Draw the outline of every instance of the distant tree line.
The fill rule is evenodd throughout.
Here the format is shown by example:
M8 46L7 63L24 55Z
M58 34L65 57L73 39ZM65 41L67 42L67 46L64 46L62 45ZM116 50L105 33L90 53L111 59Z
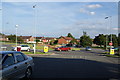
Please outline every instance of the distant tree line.
M16 40L16 35L12 35L12 34L6 37L8 38L10 42L15 42ZM17 36L17 42L18 42L22 43L23 41L23 39Z
M92 44L95 44L101 46L99 47L104 47L102 46L106 47L106 42L108 46L111 40L111 35L112 37L112 42L114 47L116 47L120 46L120 32L118 36L118 38L115 34L109 35L99 34L97 37L96 35L94 39L90 38L89 34L88 36L87 33L88 32L83 32L83 34L80 38L80 40L79 38L80 42L76 41L78 40L76 39L75 38L71 33L68 33L67 37L70 37L74 39L70 41L70 44L75 44L80 45L84 47L88 46L92 46ZM10 42L15 42L16 40L16 35L12 35L12 34L6 37L8 38ZM17 36L17 41L19 42L23 42L22 38L21 38ZM57 40L54 41L53 39L50 43L51 44L57 44ZM0 33L0 35L5 35L1 33ZM40 41L35 41L38 42Z

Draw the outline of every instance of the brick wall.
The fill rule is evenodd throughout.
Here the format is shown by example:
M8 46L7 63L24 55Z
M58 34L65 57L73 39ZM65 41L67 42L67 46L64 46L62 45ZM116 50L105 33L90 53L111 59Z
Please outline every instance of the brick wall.
M64 38L60 38L59 40L58 38L58 44L67 44L66 40Z

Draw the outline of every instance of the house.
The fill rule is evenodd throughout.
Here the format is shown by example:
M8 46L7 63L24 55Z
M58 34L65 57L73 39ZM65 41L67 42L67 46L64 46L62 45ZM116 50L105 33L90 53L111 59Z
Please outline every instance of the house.
M44 38L45 37L36 37L36 40L39 40L41 43Z
M21 40L22 38L24 42L29 43L34 43L35 38L31 36L20 36Z
M74 39L70 37L65 37L61 36L58 40L58 44L69 44L71 41L72 40Z
M9 41L9 38L8 40L7 36L3 35L0 35L0 41Z
M41 44L48 43L53 40L56 40L56 38L52 37L36 37L36 41L37 40L41 41L37 43L43 43Z
M53 40L56 40L56 38L52 37L47 37L45 38L47 42L49 42Z

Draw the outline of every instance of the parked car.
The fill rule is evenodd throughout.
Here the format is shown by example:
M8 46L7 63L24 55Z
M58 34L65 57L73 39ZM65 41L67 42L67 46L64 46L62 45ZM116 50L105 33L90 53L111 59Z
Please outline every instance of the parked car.
M26 45L20 45L21 49L21 51L30 51L30 46ZM16 47L13 47L14 52L15 51L17 50L17 47L20 47L18 46Z
M71 50L71 48L66 46L60 46L62 47L55 48L55 50L60 51L67 51Z
M91 51L92 49L90 47L86 47L86 51Z
M30 78L32 74L32 72L34 69L34 67L33 58L28 56L23 53L16 51L0 51L0 58L1 56L0 61L0 66L1 64L0 69L0 73L2 73L2 77L0 74L0 78L2 78L2 80L7 79L7 80L10 79L10 80L22 78L24 77L26 80L26 78Z

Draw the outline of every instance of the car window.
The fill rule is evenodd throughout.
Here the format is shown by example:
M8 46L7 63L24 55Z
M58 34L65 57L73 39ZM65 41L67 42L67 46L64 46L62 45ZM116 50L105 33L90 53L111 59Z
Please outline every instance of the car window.
M2 63L2 66L5 67L12 65L16 62L15 61L13 54L11 53L12 54L7 54L4 59Z
M25 60L29 58L23 53L21 53L24 57Z
M28 45L23 45L20 47L28 47Z
M25 60L23 55L20 53L15 53L16 58L17 62L20 62Z

